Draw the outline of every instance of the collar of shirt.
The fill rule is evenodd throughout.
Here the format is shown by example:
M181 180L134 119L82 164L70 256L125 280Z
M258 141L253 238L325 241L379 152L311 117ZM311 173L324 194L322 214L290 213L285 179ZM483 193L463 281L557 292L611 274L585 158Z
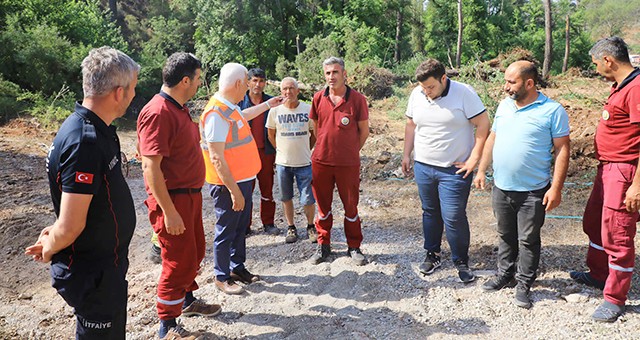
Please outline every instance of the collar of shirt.
M351 89L348 85L344 85L346 86L346 90L345 94L343 98L343 102L346 102L349 98L350 93ZM323 96L328 97L329 95L329 87L327 86L324 91Z
M87 122L92 124L97 129L101 131L105 135L109 136L110 134L115 132L116 128L115 126L107 126L105 122L98 116L94 112L83 106L82 106L80 102L76 102L75 107L75 113L76 113Z
M633 81L636 77L640 75L640 68L636 67L635 67L633 71L619 84L615 83L612 86L612 92L620 91L623 88L628 84Z
M424 90L421 90L422 94L426 97L427 101L432 102L432 103L439 99L440 99L447 96L449 92L451 84L451 81L448 77L446 81L447 82L445 88L441 94L436 98L432 100L424 93Z
M167 100L172 103L180 109L182 110L186 109L186 106L184 106L177 102L175 99L165 92L161 90L159 94L161 96Z
M213 97L224 104L230 109L232 110L234 109L238 109L238 111L241 111L239 107L235 104L234 104L222 96L220 93L216 92Z
M246 108L254 106L254 105L250 98L249 94L249 90L247 90L247 91L244 98L241 103L240 106ZM269 95L268 95L263 92L262 95L262 102L264 102L273 97Z

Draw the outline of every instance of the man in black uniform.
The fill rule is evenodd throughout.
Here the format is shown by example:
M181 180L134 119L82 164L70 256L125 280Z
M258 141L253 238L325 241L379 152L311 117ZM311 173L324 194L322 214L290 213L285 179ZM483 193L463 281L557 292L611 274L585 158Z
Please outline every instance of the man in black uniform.
M140 67L128 55L109 47L102 47L91 50L82 63L84 99L82 103L77 103L74 112L62 124L50 148L46 163L51 195L57 219L54 224L43 229L36 243L26 249L26 254L41 262L51 262L52 285L68 304L73 308L77 318L76 339L125 339L127 292L128 247L135 227L136 217L131 193L122 173L120 146L115 127L110 125L113 120L123 115L135 95L135 88Z

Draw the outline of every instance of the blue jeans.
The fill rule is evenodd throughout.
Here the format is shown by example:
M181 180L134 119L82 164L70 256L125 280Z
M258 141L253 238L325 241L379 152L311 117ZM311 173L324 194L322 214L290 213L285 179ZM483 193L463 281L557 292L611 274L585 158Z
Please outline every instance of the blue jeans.
M299 167L293 167L278 165L276 165L277 176L278 184L280 188L280 200L286 202L293 199L294 193L294 179L297 184L300 195L300 204L305 206L314 204L315 200L312 193L312 188L311 184L312 180L312 170L311 165Z
M462 174L454 174L459 169L454 166L446 168L428 165L416 161L414 166L415 178L422 204L423 216L424 250L439 253L441 249L441 241L444 228L451 250L453 262L461 261L468 262L468 250L470 242L470 234L468 220L466 214L466 207L472 181L472 176L463 179Z

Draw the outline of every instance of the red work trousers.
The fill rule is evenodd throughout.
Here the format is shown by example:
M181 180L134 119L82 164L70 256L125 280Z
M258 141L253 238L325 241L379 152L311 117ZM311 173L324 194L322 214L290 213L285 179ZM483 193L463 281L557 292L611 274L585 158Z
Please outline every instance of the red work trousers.
M258 149L261 162L261 169L256 176L260 192L261 199L260 200L260 215L262 224L274 224L274 221L276 205L273 196L274 172L275 154L266 154L264 148ZM247 228L250 228L252 222L250 218L250 222Z
M151 195L145 202L149 209L149 218L154 230L158 235L158 239L161 248L162 268L157 290L157 310L160 320L167 320L175 318L181 315L183 302L187 292L196 291L198 287L195 278L205 254L205 239L202 220L202 193L182 193L170 195L174 205L184 222L185 230L183 234L177 235L168 234L165 227L163 211Z
M638 212L629 213L625 208L624 200L627 190L631 184L637 167L633 164L621 163L599 164L592 192L586 206L583 221L583 229L589 238L589 246L587 254L587 264L594 279L605 281L604 300L619 305L624 305L630 287L635 258L634 237L636 233L636 222L639 216Z
M330 234L333 222L333 218L331 210L333 198L334 187L337 187L339 195L345 209L344 228L348 246L349 248L359 248L363 239L361 228L361 221L358 215L359 189L360 180L359 177L359 165L355 166L330 166L312 162L312 188L314 196L317 202L318 212L315 222L318 235L318 244L330 244Z

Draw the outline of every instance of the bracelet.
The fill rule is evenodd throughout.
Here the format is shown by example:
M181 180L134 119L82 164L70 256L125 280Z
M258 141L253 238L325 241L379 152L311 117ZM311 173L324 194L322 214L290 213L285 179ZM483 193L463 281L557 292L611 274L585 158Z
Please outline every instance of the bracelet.
M271 107L269 103L267 102L269 101L265 101L265 103L269 110L270 108L271 110Z

